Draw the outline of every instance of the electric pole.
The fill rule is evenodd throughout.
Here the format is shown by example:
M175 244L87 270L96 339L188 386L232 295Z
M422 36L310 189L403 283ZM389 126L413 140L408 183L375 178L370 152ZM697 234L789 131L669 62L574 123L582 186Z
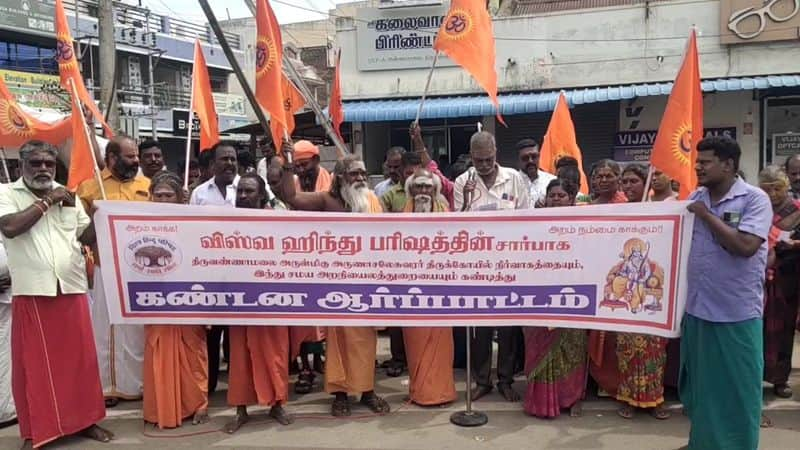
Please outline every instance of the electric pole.
M107 123L114 130L120 130L120 120L117 101L114 86L116 54L116 48L114 28L114 12L112 0L98 0L99 56L100 91L101 108L103 112L108 111Z

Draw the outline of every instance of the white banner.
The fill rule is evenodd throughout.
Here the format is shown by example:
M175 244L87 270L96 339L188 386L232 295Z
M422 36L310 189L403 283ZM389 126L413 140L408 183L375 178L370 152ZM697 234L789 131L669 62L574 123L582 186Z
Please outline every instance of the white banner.
M519 325L597 329L648 333L668 337L677 336L686 296L686 266L694 217L686 211L687 202L624 204L481 213L415 214L357 214L284 212L165 204L97 201L96 234L109 237L99 241L99 253L112 323L340 325L384 326Z

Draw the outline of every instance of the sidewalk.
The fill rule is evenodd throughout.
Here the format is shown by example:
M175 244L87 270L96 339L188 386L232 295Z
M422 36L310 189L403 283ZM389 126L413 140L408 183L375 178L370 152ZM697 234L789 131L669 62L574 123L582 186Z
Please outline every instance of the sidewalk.
M456 370L459 400L448 408L423 408L402 403L407 391L408 377L386 378L380 370L375 391L386 397L394 410L389 416L373 417L367 409L353 406L353 418L335 419L329 416L330 396L321 392L321 378L315 380L315 393L299 397L292 394L287 408L298 417L294 424L284 427L265 418L263 409L251 409L253 420L233 436L217 431L233 416L234 410L225 405L225 383L212 398L210 412L213 421L197 428L188 423L176 430L161 431L151 426L143 426L140 402L124 402L109 411L104 425L118 436L111 444L99 444L81 439L63 439L47 449L120 449L143 450L183 448L198 449L240 449L244 448L307 449L484 449L677 449L686 443L690 426L676 402L668 402L674 416L665 422L641 413L629 422L616 415L616 402L606 399L591 399L584 403L584 415L579 419L565 415L553 420L537 419L524 414L520 403L506 403L496 391L474 404L475 408L488 414L489 424L476 428L460 428L449 423L449 415L463 409L464 371ZM775 427L761 431L762 449L796 449L800 440L800 391L793 400L774 399L770 389L765 389L766 410ZM13 427L0 431L0 449L19 449L18 429ZM795 369L793 376L794 386L800 388L800 370ZM522 395L525 381L520 379L514 386Z

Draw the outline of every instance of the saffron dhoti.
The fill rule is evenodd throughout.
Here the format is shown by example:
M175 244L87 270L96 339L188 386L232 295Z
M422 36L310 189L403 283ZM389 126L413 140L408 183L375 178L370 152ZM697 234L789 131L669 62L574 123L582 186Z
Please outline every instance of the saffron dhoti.
M269 406L285 403L288 399L289 373L289 334L288 327L282 326L229 326L230 350L228 404L234 406L245 406L257 404Z

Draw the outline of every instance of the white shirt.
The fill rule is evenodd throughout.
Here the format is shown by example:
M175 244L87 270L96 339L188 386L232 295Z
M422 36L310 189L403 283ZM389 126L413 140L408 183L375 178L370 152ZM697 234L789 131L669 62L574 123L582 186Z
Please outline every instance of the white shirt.
M50 207L47 211L28 231L13 238L5 238L3 243L7 252L8 264L12 281L12 295L56 296L59 285L63 294L81 294L87 292L85 261L81 251L82 247L77 238L90 224L90 219L84 210L82 202L76 197L76 205L72 207L56 205ZM16 182L0 186L0 217L23 211L36 201L37 197L31 192L20 177ZM54 182L53 187L62 186Z
M235 207L237 187L240 178L237 174L232 183L226 186L226 191L224 197L215 182L215 177L211 178L194 189L191 195L189 205L229 206Z
M537 202L545 198L547 187L551 181L557 178L557 177L547 172L538 169L538 174L537 179L532 181L526 173L520 171L521 176L525 180L528 187L530 206L530 208L534 208Z
M526 209L530 207L528 186L518 171L498 165L496 178L493 186L487 187L480 176L476 173L474 167L457 178L454 187L454 201L456 210L460 211L464 202L463 189L471 174L475 173L476 187L467 211L507 210L514 209Z
M388 178L376 185L373 190L376 196L381 197L392 188L395 183L390 179L392 178Z

